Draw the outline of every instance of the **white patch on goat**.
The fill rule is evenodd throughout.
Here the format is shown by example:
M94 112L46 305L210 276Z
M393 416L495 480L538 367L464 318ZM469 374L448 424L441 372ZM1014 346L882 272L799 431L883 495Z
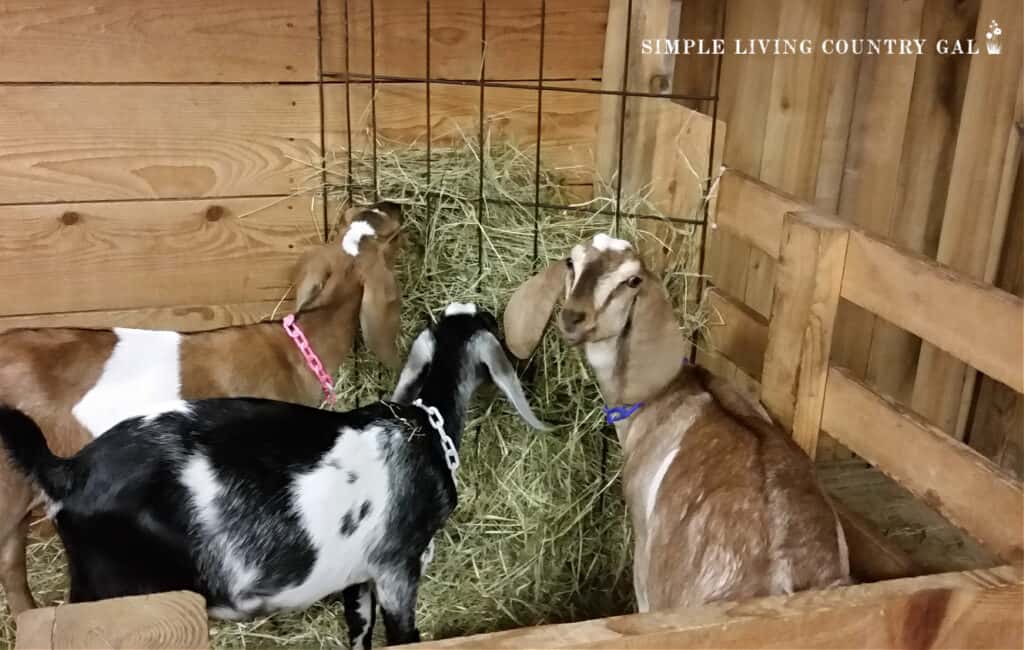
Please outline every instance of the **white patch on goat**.
M618 347L616 339L612 338L608 338L593 342L589 342L585 344L585 352L588 362L595 371L595 373L610 373L614 371L618 356Z
M444 312L445 316L460 315L473 315L477 313L477 308L475 304L471 303L463 303L453 302L447 306Z
M677 419L673 419L672 426L679 433L673 441L673 446L658 466L647 486L645 493L644 506L647 520L652 519L657 503L657 497L665 476L679 452L679 446L687 432L694 424L712 398L709 393L700 393L684 400L680 408L676 413Z
M143 418L144 423L148 424L153 422L162 416L169 413L178 413L188 415L192 414L192 408L189 402L181 399L162 404L153 404L153 411Z
M373 601L371 587L360 592L356 611L363 621L363 626L359 635L355 638L351 644L352 650L357 650L362 648L367 635L372 633L371 624L372 607Z
M430 329L426 329L417 336L412 345L405 365L402 370L394 391L391 397L391 401L400 401L411 402L414 396L409 392L412 385L427 364L433 357L435 345L434 337Z
M647 491L645 508L646 514L646 518L650 520L654 511L658 491L665 476L679 451L678 446L671 450L669 454L664 458L654 474L648 486Z
M595 288L594 297L594 303L595 307L599 307L605 303L614 289L631 277L637 275L641 269L639 261L635 260L628 260L613 271L604 275L598 282Z
M369 556L390 505L389 471L378 439L387 431L378 425L363 429L343 428L333 447L312 470L294 478L291 488L291 498L305 532L316 553L316 559L305 581L266 598L266 607L273 610L304 608L342 587L369 581ZM353 525L347 534L341 530L347 516ZM353 471L357 473L357 479L351 482L348 475Z
M96 438L122 420L163 412L167 404L181 401L180 352L181 336L178 332L114 328L118 340L97 382L72 409L73 416Z
M365 221L360 220L352 222L343 238L342 245L343 250L351 256L356 257L359 252L359 244L362 238L375 235L375 231L372 225Z
M836 526L837 538L841 570L843 578L848 578L850 574L849 555L849 550L844 530L838 516L834 514Z
M201 454L194 454L184 464L179 479L190 495L192 504L205 538L209 540L209 547L217 556L208 560L220 566L223 572L222 576L232 594L238 594L248 590L258 576L258 571L254 568L246 566L241 553L232 543L229 536L231 531L224 530L221 524L220 506L217 502L223 491L223 487L218 479L208 458Z
M570 256L573 266L572 282L569 288L569 292L574 289L580 278L585 264L586 249L580 245L575 245L570 253Z
M624 251L631 248L631 244L625 240L613 238L604 233L599 233L592 238L592 246L598 250L603 251Z

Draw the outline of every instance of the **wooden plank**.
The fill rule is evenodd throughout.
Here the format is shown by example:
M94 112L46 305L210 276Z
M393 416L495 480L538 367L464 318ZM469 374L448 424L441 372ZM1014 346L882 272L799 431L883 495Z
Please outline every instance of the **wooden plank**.
M737 365L751 377L761 378L765 352L768 340L768 321L745 305L717 288L713 287L707 292L706 307L721 320L720 324L712 324L710 331L710 339L713 349Z
M54 327L97 328L122 327L171 330L185 332L200 331L238 325L244 325L284 316L291 307L290 301L268 300L241 303L202 305L183 305L167 307L120 310L108 310L26 315L0 317L0 331L16 328Z
M842 292L843 297L928 341L939 348L1019 392L1024 392L1024 342L1021 335L1024 330L1024 300L986 284L971 280L934 261L902 251L888 242L854 231L851 235Z
M770 413L792 431L793 437L813 460L816 454L832 339L842 282L849 234L848 229L831 218L823 218L812 213L788 213L785 218L781 251L764 362L761 397Z
M1024 479L1024 396L987 377L983 377L975 407L968 440L970 446L1020 478ZM1010 221L1005 241L1002 266L997 277L997 286L1017 296L1024 296L1024 166L1019 169L1013 204L1010 211Z
M781 241L784 217L789 212L799 212L813 210L812 205L737 170L727 169L720 179L715 220L717 227L728 231L773 258L778 258Z
M622 616L577 623L542 626L417 644L411 647L426 649L439 648L686 648L705 647L728 648L824 648L847 647L884 648L953 648L1020 647L1022 642L1021 582L1018 571L1003 566L996 569L936 575L797 594L791 596L754 599L743 603L717 603L702 607Z
M202 649L209 648L209 637L204 597L192 592L179 591L74 604L65 604L51 609L53 624L46 630L37 625L29 625L24 633L19 616L16 649L42 648L60 650L86 648L97 648ZM22 616L31 623L42 617L34 609Z
M674 57L674 68L672 82L672 90L674 94L711 97L715 94L715 80L718 57L695 53L687 54L681 53ZM722 15L724 4L715 0L697 0L680 3L679 17L673 17L673 22L678 23L675 37L684 42L688 39L693 41L710 43L713 39L718 38L722 23ZM713 102L709 100L687 99L674 100L688 108L711 115L713 110Z
M855 103L838 204L838 215L868 232L888 237L893 225L899 163L908 120L917 56L865 56L860 66ZM842 303L833 355L836 362L853 370L860 378L866 374L875 319L874 315L848 303ZM883 0L869 0L865 36L869 38L881 38L897 34L902 38L919 38L924 0L894 3Z
M594 140L597 126L599 97L591 94L551 92L545 94L543 102L541 161L544 167L561 175L568 184L593 182ZM377 87L376 125L378 137L386 141L384 146L425 146L426 134L425 90L422 84L390 84ZM535 91L503 88L488 88L485 95L485 116L490 139L510 139L528 155L536 145L536 118L537 96ZM477 144L479 116L479 90L473 87L433 86L431 90L432 136L436 144L470 143L475 149ZM328 169L339 179L344 177L344 149L347 145L345 111L345 86L340 84L325 85L325 133L327 150L336 154L337 162ZM369 88L363 84L349 87L352 112L353 148L360 152L368 147L368 129L372 126ZM564 82L568 85L596 89L596 82Z
M769 54L752 54L740 56L727 56L723 59L719 93L719 117L730 127L724 141L723 161L730 168L756 177L760 174L775 57ZM742 299L746 294L748 262L752 254L750 244L721 229L714 229L709 233L705 269L717 286ZM779 0L731 0L726 16L726 38L730 40L756 38L776 33L780 9Z
M1019 152L1020 132L1016 122L1021 81L1024 36L1018 28L1024 21L1024 8L1018 0L983 0L975 38L980 45L985 43L989 20L1003 25L1001 37L1002 52L997 56L982 54L972 58L937 256L937 260L973 278L991 282L995 266L990 259L1000 251L1009 205L1009 197L1020 160ZM946 431L960 433L964 420L960 417L968 374L966 366L932 345L924 344L921 348L911 406Z
M17 617L16 641L14 646L14 650L40 650L52 648L52 633L55 621L56 608L48 607L27 610Z
M546 0L544 51L544 79L595 79L601 77L602 51L609 0ZM487 43L486 78L497 80L534 79L538 77L540 41L540 0L505 0L487 5ZM431 77L452 79L479 79L481 68L481 2L477 0L447 0L431 3ZM373 22L375 31L376 75L425 77L426 28L426 4L421 0L375 0ZM322 3L324 38L324 69L327 76L343 77L345 70L345 40L344 17L345 4L349 5L349 71L370 75L370 0L333 0Z
M217 86L0 86L0 203L21 203L148 198L182 198L289 193L319 155L319 99L315 85L257 86L231 85Z
M5 299L0 306L0 315L45 314L73 311L111 310L280 300L289 288L294 264L306 245L320 240L316 224L312 219L305 199L283 197L189 201L160 201L41 205L0 207L0 285L5 287Z
M903 248L932 257L936 254L946 198L944 191L935 191L949 185L958 128L971 57L942 55L928 46L917 59L906 130L900 155L892 222L886 236ZM914 335L877 318L874 323L865 378L871 385L905 403L910 403L921 340ZM948 42L972 38L978 16L979 0L926 0L920 35L930 44L945 38Z
M1008 562L1021 562L1024 558L1024 494L1019 483L1006 475L992 462L891 400L876 393L843 369L832 369L829 374L822 425L832 435L911 491Z
M317 4L315 0L222 0L214 4L201 0L182 0L170 4L164 0L139 0L128 3L118 0L66 0L42 4L36 0L6 0L0 7L0 40L4 45L0 65L0 82L134 82L313 81L317 80Z
M610 0L604 45L601 89L619 92L625 89L637 92L667 92L671 87L674 57L668 53L640 55L640 45L644 39L668 39L678 26L671 23L672 5L671 0ZM595 194L607 195L621 183L623 197L638 194L649 180L649 171L633 168L652 159L657 142L657 112L648 107L658 98L637 98L625 99L613 95L601 96L597 136L594 147L596 159ZM632 49L628 57L628 74L625 67L627 39ZM621 150L622 154L622 179L617 178ZM627 20L627 7L632 4L633 16ZM623 109L626 117L620 119Z

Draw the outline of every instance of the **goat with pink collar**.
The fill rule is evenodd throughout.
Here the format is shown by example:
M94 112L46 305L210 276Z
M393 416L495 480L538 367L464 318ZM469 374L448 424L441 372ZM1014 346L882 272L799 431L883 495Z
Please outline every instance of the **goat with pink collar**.
M298 263L295 276L295 313L282 322L266 322L197 333L116 328L107 330L62 328L9 330L0 334L0 402L22 410L38 423L52 452L68 457L123 419L165 412L191 399L244 396L315 405L331 395L329 370L337 368L350 352L359 326L369 349L388 366L398 368L399 293L393 270L401 221L400 206L384 202L346 211L340 240L311 250ZM0 580L14 615L35 606L26 581L25 544L29 515L39 492L23 474L13 469L6 454L0 454Z

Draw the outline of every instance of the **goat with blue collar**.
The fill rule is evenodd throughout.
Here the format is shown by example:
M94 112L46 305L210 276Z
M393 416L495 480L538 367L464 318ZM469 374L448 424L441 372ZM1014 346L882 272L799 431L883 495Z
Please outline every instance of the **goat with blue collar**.
M417 337L392 398L343 413L263 399L217 399L177 402L169 411L122 421L69 459L55 457L35 423L19 411L0 407L0 437L15 465L36 481L47 497L69 559L71 602L184 589L204 594L211 616L233 620L304 607L342 590L354 647L369 648L376 597L382 610L389 645L419 640L414 618L418 584L431 541L455 507L458 446L468 403L478 386L489 379L499 387L528 425L546 428L532 412L505 351L494 316L470 305L456 304Z

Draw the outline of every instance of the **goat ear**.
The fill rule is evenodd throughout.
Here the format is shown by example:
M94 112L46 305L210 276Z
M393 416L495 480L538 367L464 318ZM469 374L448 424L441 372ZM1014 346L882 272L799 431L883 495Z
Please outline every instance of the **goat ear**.
M321 294L331 274L330 264L317 250L308 254L298 265L298 272L295 284L296 288L295 311L297 313L311 308Z
M512 295L504 312L504 329L509 350L518 358L525 359L531 355L539 342L556 304L564 289L566 267L564 261L560 260L552 263L518 287Z
M411 348L407 362L401 372L397 385L391 397L391 401L404 404L411 403L419 391L421 375L424 369L432 359L434 348L434 337L429 329L425 329L417 336Z
M487 368L493 382L505 395L524 421L534 428L540 430L549 430L553 428L539 420L532 410L513 367L508 358L503 347L494 335L488 332L482 332L475 337L474 344L477 348L478 356Z
M379 250L370 250L364 245L356 259L363 282L363 291L360 312L360 323L363 336L368 348L388 367L396 369L402 365L398 350L398 336L400 324L400 293L394 273Z

